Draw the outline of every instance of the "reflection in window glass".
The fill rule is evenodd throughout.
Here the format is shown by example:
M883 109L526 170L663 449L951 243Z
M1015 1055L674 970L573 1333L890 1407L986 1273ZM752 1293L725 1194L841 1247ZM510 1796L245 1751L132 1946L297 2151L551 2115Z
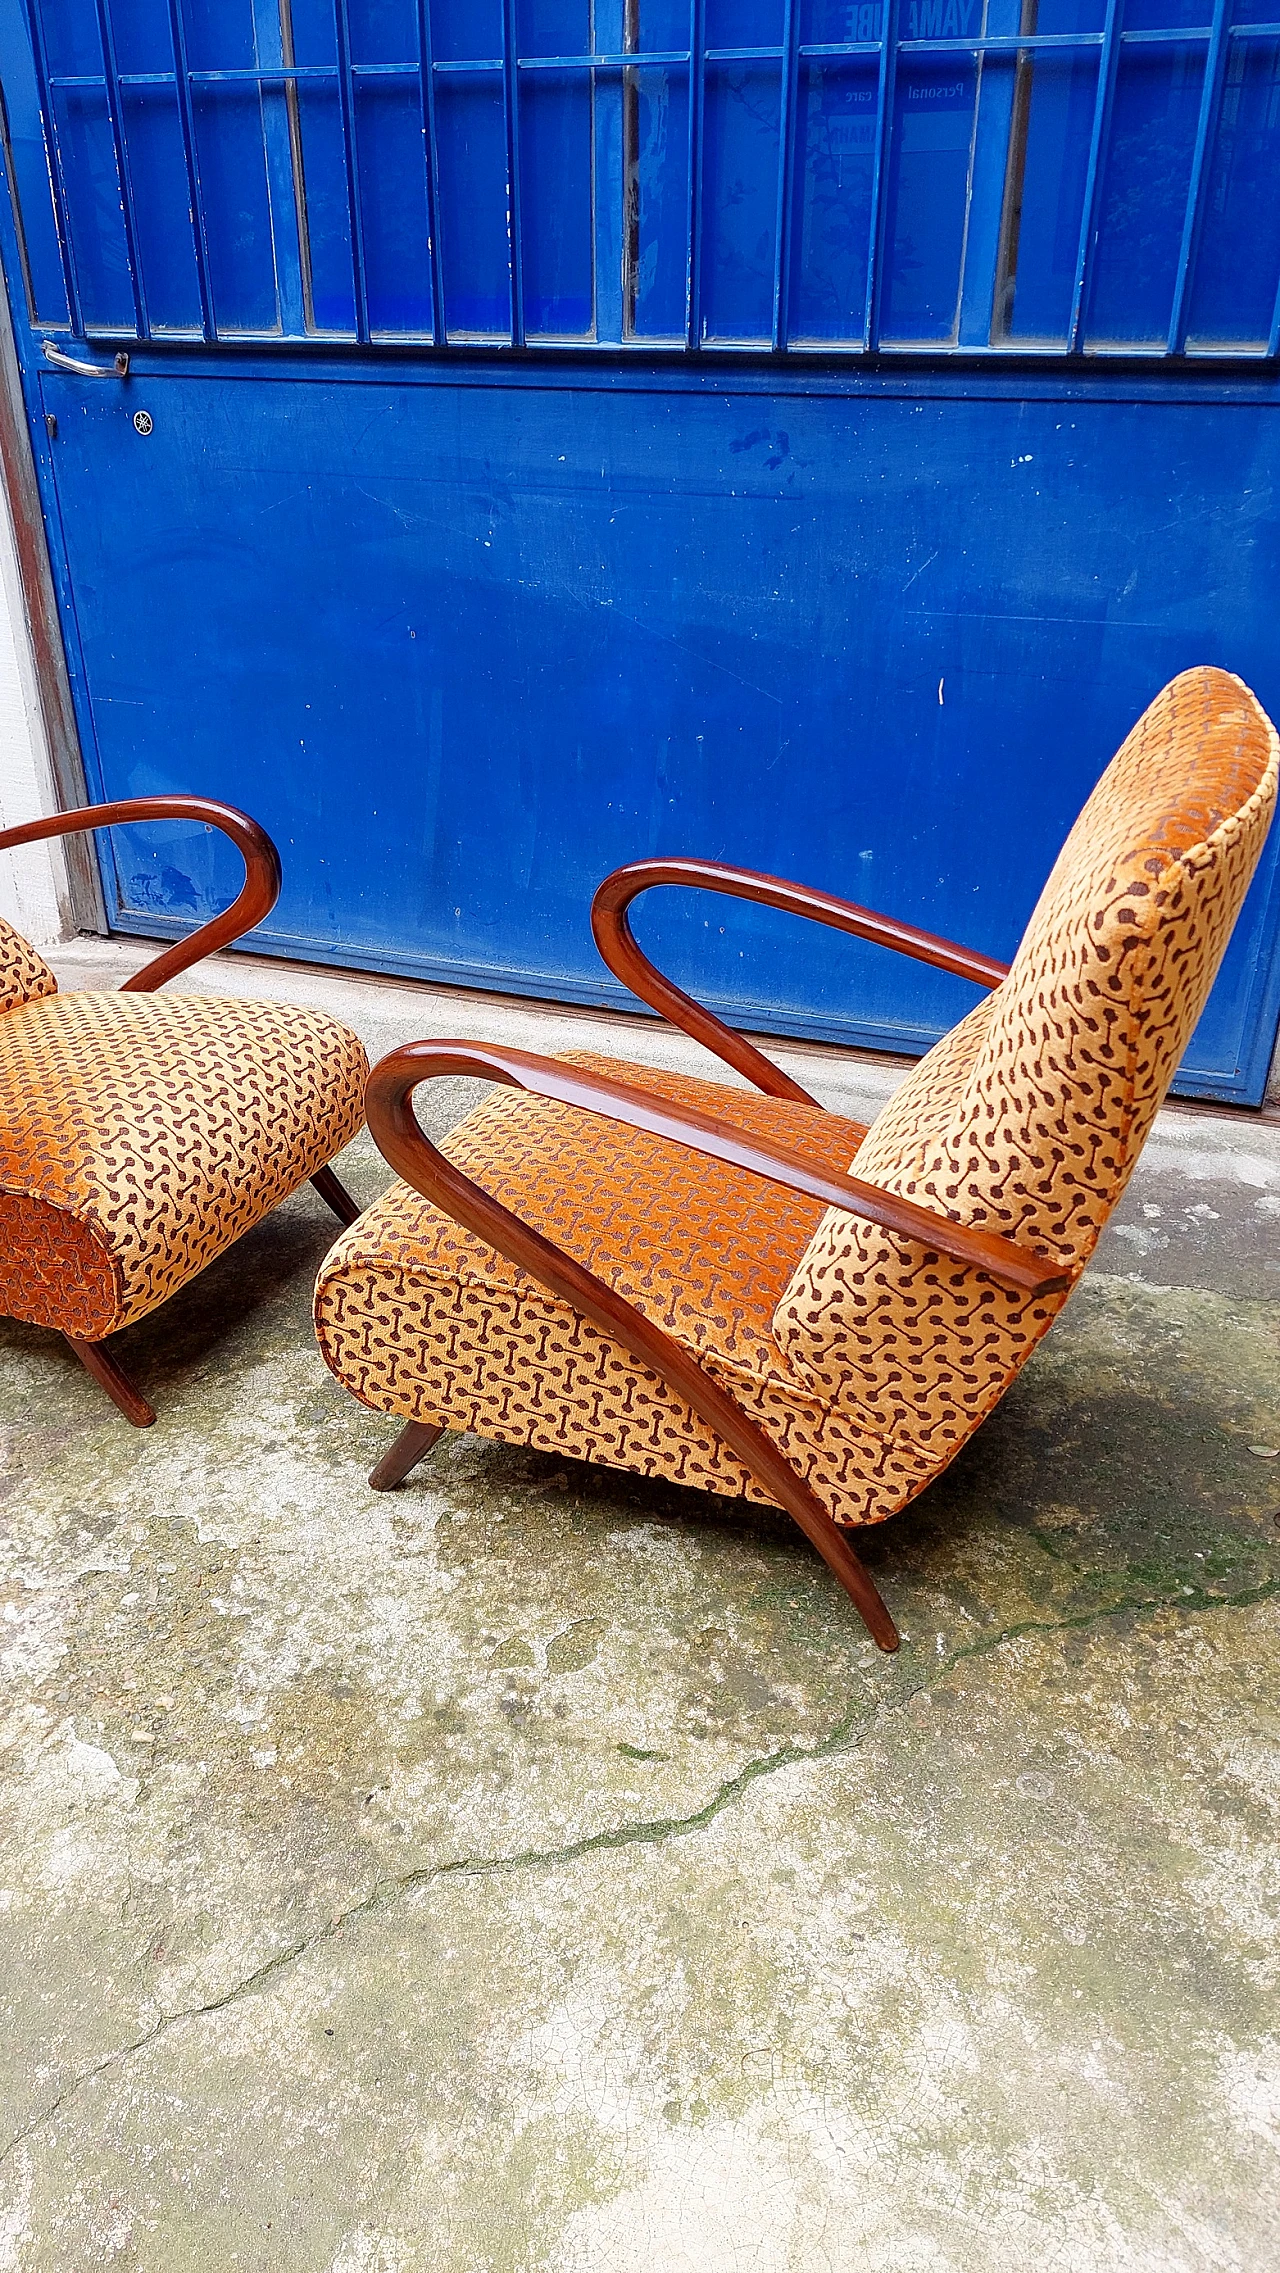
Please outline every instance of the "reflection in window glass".
M416 61L417 33L413 0L346 0L350 55L356 63ZM328 51L325 60L334 52L336 34L332 0L306 0L308 12L315 18L315 45ZM295 23L300 13L299 0L291 0Z
M1123 0L1122 21L1124 31L1186 30L1193 28L1208 28L1212 17L1212 0Z
M358 83L354 120L360 197L366 302L370 329L376 335L431 337L433 327L426 180L419 98L415 87L376 79ZM331 288L335 315L345 299L340 275ZM322 318L325 300L316 276L317 323Z
M705 46L712 50L778 46L782 40L784 21L784 0L705 0Z
M198 332L202 323L193 236L187 217L190 205L177 102L172 88L145 87L121 90L121 107L132 188L136 251L145 286L147 320L152 331Z
M793 339L844 341L860 338L864 328L877 113L878 74L874 58L846 65L802 64L795 144L798 175L794 202L789 333Z
M1078 56L1049 51L1020 58L1005 210L1001 275L998 283L993 337L1065 344L1072 308L1098 69L1097 51Z
M431 32L434 56L437 60L476 61L501 57L504 48L502 0L430 0Z
M634 45L642 52L680 52L688 49L690 33L690 0L633 0L639 19Z
M501 76L492 73L462 72L443 77L436 91L435 110L440 198L440 257L447 331L450 337L510 338L511 296L505 117Z
M589 53L593 45L591 0L516 0L516 51L519 56L563 56Z
M1028 0L1024 0L1022 29L1040 36L1101 33L1105 22L1105 0L1038 0L1038 5L1029 8Z
M882 34L883 12L878 0L800 0L800 37L802 44L816 44L879 40Z
M1206 172L1203 221L1190 307L1189 344L1261 346L1269 337L1280 277L1280 41L1260 39L1231 43L1228 52L1218 129Z
M592 109L590 74L542 71L523 75L520 94L521 250L525 329L529 336L588 337L594 324L594 283Z
M632 104L627 143L633 155L627 187L629 199L624 301L624 337L671 341L684 339L686 323L688 196L688 73L678 69L652 69L629 72L627 93Z
M216 334L353 338L358 268L374 336L431 339L434 259L451 338L490 345L512 340L512 215L519 211L524 336L548 343L684 342L696 276L700 343L768 348L779 290L791 345L858 347L868 306L885 5L875 0L514 0L345 0L352 79L340 85L336 0L178 0L193 78L190 111ZM1069 340L1107 0L896 0L892 106L883 152L879 339L930 353L984 342L1060 352ZM197 246L168 0L106 0L123 76L118 124L129 162L119 179L96 0L34 0L51 70L59 188L85 323L96 332L135 328L123 209L130 192L146 324L155 334L190 335L202 324ZM1094 351L1162 350L1168 343L1215 0L1121 0L1083 309L1085 344ZM1260 354L1273 328L1280 274L1280 0L1231 0L1218 104L1208 134L1184 314L1191 351ZM9 87L15 173L41 293L62 293L35 82ZM974 50L973 41L1008 33L1058 46ZM710 59L692 93L688 54L698 23ZM353 183L364 262L351 245ZM420 23L435 67L420 75Z
M703 338L764 341L771 337L776 234L781 82L777 63L740 63L708 67L704 103L702 312Z
M1157 344L1168 334L1184 222L1205 58L1204 43L1194 47L1137 46L1123 49L1117 69L1109 148L1104 173L1091 302L1086 321L1088 343ZM1167 8L1179 0L1143 0L1146 8ZM1203 0L1186 0L1186 4L1199 7Z
M136 325L109 111L104 89L71 87L54 95L54 108L70 221L71 245L84 320L88 328L132 333Z
M947 341L954 337L957 325L978 76L973 56L962 52L944 61L900 59L897 75L881 335L887 341Z

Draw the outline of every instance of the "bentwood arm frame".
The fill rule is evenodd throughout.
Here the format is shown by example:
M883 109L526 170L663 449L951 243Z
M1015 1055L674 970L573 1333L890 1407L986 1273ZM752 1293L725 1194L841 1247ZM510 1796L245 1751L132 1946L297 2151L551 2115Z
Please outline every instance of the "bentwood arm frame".
M281 885L281 863L271 840L259 823L236 809L208 799L180 794L116 801L59 813L0 832L0 852L55 837L151 820L188 819L218 829L235 843L245 861L245 883L232 905L192 933L168 947L121 985L120 992L153 992L172 977L236 939L264 919L276 903Z
M480 1188L424 1136L412 1109L412 1093L423 1080L444 1075L478 1076L615 1119L911 1236L1023 1293L1048 1293L1067 1283L1059 1268L1012 1241L967 1227L871 1185L826 1171L788 1148L748 1135L726 1122L600 1075L517 1050L460 1042L422 1041L383 1058L370 1078L366 1101L369 1126L388 1162L417 1190L601 1328L668 1383L734 1450L770 1496L790 1513L847 1590L882 1649L896 1649L898 1638L891 1616L847 1538L775 1445L693 1355L596 1276ZM372 1479L382 1489L398 1483L441 1432L430 1424L410 1422Z
M993 990L1006 977L1009 967L997 960L823 892L757 872L690 858L640 860L615 870L598 888L590 910L593 935L605 964L629 989L767 1094L812 1105L818 1102L750 1043L656 968L636 942L627 911L642 892L661 885L704 890L758 903L812 920L886 947Z
M162 795L157 797L121 800L65 811L0 831L0 852L65 835L154 820L191 820L219 830L238 846L246 867L242 889L230 906L187 936L171 944L121 984L120 992L149 992L249 931L272 911L281 888L281 866L276 848L261 825L239 810L210 799L184 795ZM85 1342L66 1335L70 1348L135 1426L149 1426L156 1417L103 1344ZM355 1221L360 1210L327 1166L310 1179L314 1187L344 1225Z

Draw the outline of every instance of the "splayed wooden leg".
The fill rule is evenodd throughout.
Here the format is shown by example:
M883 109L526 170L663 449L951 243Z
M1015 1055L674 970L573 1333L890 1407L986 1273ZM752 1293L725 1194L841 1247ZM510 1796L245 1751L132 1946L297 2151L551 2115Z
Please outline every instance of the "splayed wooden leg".
M873 1640L883 1652L894 1653L901 1642L893 1618L863 1563L849 1543L847 1532L828 1519L826 1529L822 1531L810 1521L805 1527L809 1538L855 1605Z
M393 1445L370 1474L369 1483L376 1490L389 1490L397 1487L444 1432L442 1425L417 1423L410 1421Z
M120 1411L135 1427L153 1426L156 1417L153 1409L135 1388L104 1343L80 1340L68 1335L63 1338L85 1368L107 1393Z
M310 1179L313 1186L343 1225L350 1225L357 1221L362 1211L354 1199L347 1191L330 1167L325 1166Z

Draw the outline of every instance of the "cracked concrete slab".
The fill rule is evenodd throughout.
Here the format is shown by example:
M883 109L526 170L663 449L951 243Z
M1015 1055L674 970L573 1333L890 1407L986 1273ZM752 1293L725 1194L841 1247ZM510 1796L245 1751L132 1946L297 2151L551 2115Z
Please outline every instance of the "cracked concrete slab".
M392 1499L363 1481L393 1429L346 1398L322 1368L306 1329L310 1281L333 1227L313 1193L301 1193L121 1347L161 1415L154 1431L130 1432L51 1337L0 1324L3 1780L0 1784L0 2266L5 2273L260 2268L276 2273L811 2273L1032 2273L1255 2273L1280 2257L1280 2030L1276 2029L1280 1874L1280 1327L1272 1220L1255 1205L1280 1190L1267 1127L1169 1115L1117 1229L1155 1227L1166 1246L1116 1238L989 1426L918 1506L866 1539L867 1558L907 1637L886 1661L801 1539L772 1514L469 1439L448 1440ZM364 1139L342 1170L369 1197L386 1174ZM432 1103L445 1120L466 1102L461 1086Z

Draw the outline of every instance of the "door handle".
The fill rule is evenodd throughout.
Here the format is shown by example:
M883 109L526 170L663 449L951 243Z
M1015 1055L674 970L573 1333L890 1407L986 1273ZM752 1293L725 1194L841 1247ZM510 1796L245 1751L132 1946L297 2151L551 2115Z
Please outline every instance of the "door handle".
M56 368L86 377L99 378L117 377L122 379L128 375L130 364L129 354L122 350L116 353L111 365L100 365L78 359L68 354L47 338L42 344L44 359Z

